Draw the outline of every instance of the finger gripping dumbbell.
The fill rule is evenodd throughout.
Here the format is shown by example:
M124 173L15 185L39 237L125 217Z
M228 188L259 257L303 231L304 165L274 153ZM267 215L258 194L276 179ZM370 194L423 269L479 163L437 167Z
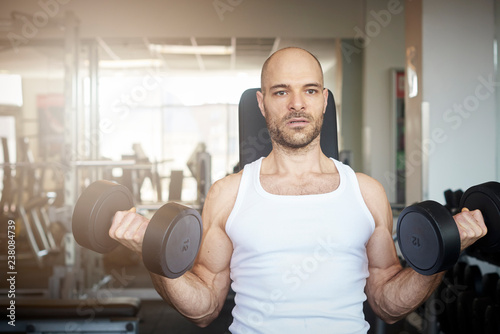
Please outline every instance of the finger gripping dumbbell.
M425 275L431 275L451 268L458 259L461 247L460 235L452 214L442 205L434 201L425 201L410 206L404 209L399 216L397 226L397 238L401 252L409 266L418 272ZM487 182L469 188L462 196L460 202L460 208L466 208L472 211L477 209L481 211L488 231L486 235L471 246L479 249L484 252L492 253L500 251L500 183L494 182Z
M202 222L198 211L174 202L169 202L158 209L150 220L144 236L142 247L142 255L144 264L149 271L170 278L177 278L183 274L192 267L201 243L202 229ZM134 206L131 192L125 186L109 181L101 180L93 183L84 190L78 199L73 212L72 221L73 236L79 245L100 253L108 253L120 244L109 236L109 232L115 212L128 210Z

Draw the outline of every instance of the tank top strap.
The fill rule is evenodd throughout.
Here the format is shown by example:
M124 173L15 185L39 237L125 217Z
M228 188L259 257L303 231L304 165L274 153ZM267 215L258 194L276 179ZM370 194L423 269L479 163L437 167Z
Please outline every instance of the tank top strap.
M225 227L226 231L229 231L233 222L234 218L242 204L244 202L245 194L253 184L253 180L256 173L259 178L261 163L264 157L262 157L257 160L244 166L238 190L237 197L232 210L226 222L226 226Z

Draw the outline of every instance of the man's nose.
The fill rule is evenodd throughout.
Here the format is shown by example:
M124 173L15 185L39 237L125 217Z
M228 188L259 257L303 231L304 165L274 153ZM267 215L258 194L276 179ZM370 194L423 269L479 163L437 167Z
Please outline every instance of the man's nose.
M302 110L305 108L305 101L303 96L299 93L291 93L290 96L289 105L289 109L297 111Z

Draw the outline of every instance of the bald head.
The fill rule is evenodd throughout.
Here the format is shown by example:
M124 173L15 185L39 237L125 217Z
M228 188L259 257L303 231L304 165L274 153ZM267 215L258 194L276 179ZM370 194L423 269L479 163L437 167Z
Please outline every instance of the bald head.
M322 68L320 63L314 55L303 49L295 47L286 47L288 48L281 49L272 54L265 62L262 68L261 77L261 89L263 93L268 88L272 81L278 79L277 76L287 73L291 73L292 70L313 71L314 73L309 74L318 74L320 83L322 86L324 85Z

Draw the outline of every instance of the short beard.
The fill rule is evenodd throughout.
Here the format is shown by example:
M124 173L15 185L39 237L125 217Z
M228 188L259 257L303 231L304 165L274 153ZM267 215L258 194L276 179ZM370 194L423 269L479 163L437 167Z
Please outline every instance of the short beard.
M314 119L310 116L303 113L297 112L288 115L279 122L274 121L266 118L266 122L269 133L272 140L275 144L286 150L301 150L305 148L315 140L320 135L323 122L323 113L318 119ZM295 135L302 129L293 130L295 129L285 130L281 130L280 126L287 123L291 118L304 118L313 123L314 126L312 130L299 136Z

